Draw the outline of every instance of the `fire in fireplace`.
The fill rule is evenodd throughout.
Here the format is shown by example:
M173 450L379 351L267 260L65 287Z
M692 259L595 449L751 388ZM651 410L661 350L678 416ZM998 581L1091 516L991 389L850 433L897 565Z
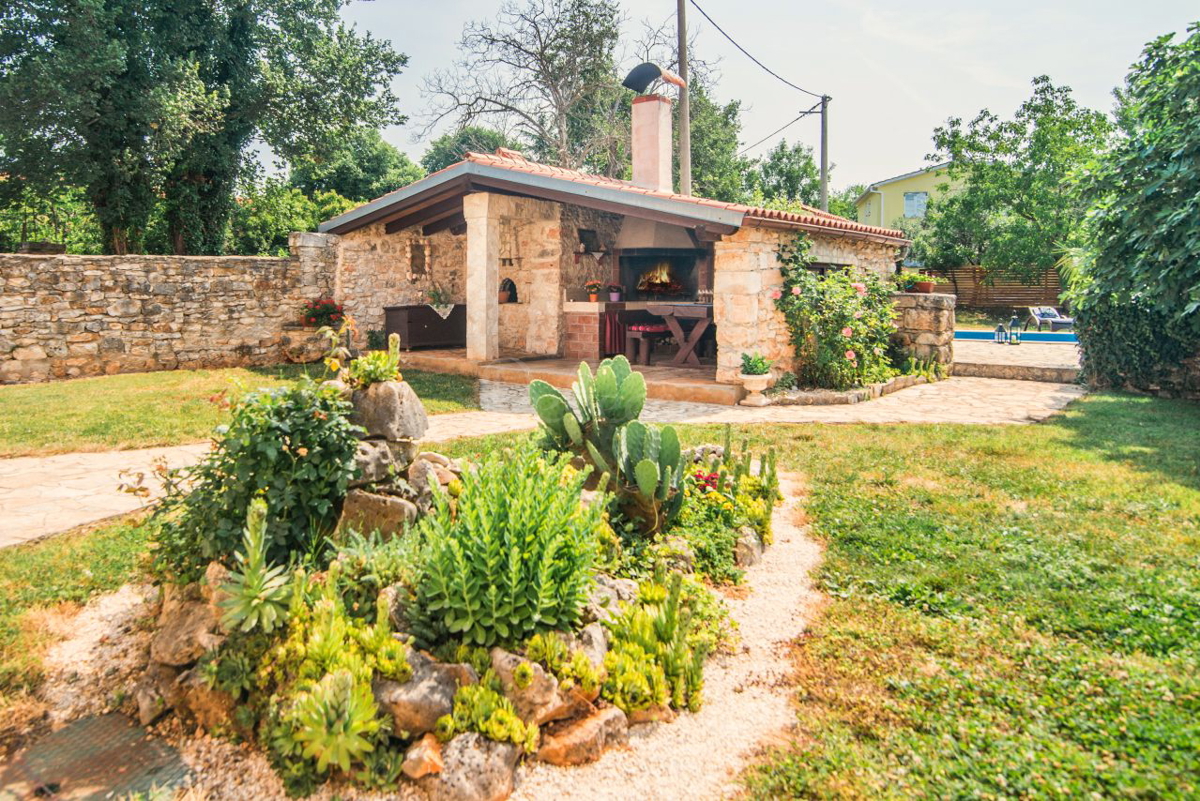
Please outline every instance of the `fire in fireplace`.
M697 258L702 252L687 250L659 250L651 252L622 253L620 260L622 281L628 298L643 300L665 299L678 300L696 300L698 289Z
M683 284L675 279L672 273L670 261L663 260L643 272L635 288L640 292L673 296L680 294L685 290Z

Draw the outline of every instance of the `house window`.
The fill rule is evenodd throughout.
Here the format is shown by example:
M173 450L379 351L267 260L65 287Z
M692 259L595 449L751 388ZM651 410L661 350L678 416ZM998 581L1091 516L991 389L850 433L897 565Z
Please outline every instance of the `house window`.
M907 218L919 218L925 216L928 202L928 192L906 192L904 195L904 216Z

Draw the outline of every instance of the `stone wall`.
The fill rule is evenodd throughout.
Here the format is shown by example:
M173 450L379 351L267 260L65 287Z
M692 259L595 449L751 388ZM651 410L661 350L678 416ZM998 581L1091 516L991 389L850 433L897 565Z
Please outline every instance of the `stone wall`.
M562 208L562 281L567 300L586 300L587 294L583 286L588 280L598 280L606 284L619 282L619 266L612 254L623 219L621 215L564 204ZM597 256L587 253L575 255L580 241L579 233L580 229L595 231L598 242L606 249L605 255Z
M737 383L743 353L755 351L774 361L773 372L777 376L791 369L794 353L787 324L773 302L772 293L781 290L783 281L777 257L778 246L796 236L792 231L771 228L747 226L714 243L714 321L717 327L717 381L728 383ZM811 234L813 261L851 265L885 279L893 273L898 250L895 246L866 240Z
M931 359L942 364L952 365L956 296L948 294L897 293L893 297L897 313L896 323L897 331L893 338L899 345L916 358L923 360Z
M166 256L0 255L0 384L163 369L263 365L284 362L295 349L304 350L312 334L299 327L304 301L333 294L337 238L318 234L291 234L291 258Z

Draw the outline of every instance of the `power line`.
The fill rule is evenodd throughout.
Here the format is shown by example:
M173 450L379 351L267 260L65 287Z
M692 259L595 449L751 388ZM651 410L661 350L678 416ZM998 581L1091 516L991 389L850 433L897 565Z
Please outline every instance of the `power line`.
M820 103L810 109L801 113L795 118L781 127L754 143L743 148L737 155L742 155L787 129L805 117L817 113Z
M695 0L690 0L691 4L733 45L753 62L773 77L790 87L820 100L824 95L807 90L787 80L769 68L750 53L721 28L698 4Z

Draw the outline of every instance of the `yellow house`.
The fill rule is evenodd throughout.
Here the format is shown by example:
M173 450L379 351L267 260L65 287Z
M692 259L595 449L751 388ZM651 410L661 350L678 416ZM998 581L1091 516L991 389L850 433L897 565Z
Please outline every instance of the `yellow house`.
M899 220L924 217L929 198L938 194L938 187L949 182L946 168L950 161L870 184L857 201L857 218L860 223L884 227L895 227Z

